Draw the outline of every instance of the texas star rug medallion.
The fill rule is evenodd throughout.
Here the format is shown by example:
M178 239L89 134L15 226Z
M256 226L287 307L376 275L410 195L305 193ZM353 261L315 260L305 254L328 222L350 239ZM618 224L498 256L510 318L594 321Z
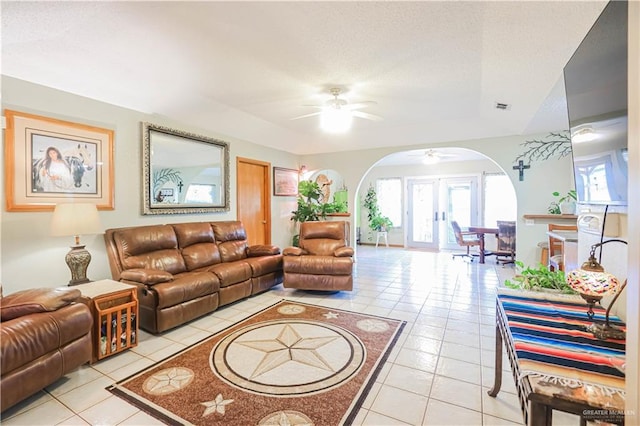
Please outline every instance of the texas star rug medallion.
M164 360L109 387L110 391L167 424L223 425L342 425L353 421L369 390L405 325L403 321L283 300Z

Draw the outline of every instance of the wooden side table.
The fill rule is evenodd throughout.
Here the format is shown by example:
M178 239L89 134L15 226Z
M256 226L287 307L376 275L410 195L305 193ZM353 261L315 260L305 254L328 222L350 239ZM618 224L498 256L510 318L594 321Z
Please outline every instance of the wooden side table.
M92 363L107 357L136 346L138 342L138 300L135 286L107 279L74 286L81 291L84 301L91 309L94 321L92 333Z

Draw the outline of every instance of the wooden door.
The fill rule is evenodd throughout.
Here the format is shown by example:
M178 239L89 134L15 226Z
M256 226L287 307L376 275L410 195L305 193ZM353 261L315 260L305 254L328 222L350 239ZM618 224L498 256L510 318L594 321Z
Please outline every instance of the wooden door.
M270 182L269 177L270 163L244 158L238 157L236 166L237 174L237 190L238 210L237 214L238 220L242 221L246 231L249 245L260 244L271 244L271 225L270 202Z

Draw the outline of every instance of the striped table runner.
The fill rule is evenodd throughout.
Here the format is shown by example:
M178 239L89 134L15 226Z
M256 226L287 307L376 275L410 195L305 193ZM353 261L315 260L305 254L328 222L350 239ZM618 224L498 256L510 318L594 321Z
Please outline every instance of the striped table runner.
M533 392L554 397L561 397L574 401L585 402L592 406L607 408L624 409L625 340L599 340L585 329L592 322L587 315L587 304L578 297L534 292L521 292L501 288L498 295L504 321L508 327L522 375L529 378ZM596 322L604 322L605 310L598 306L594 308ZM610 317L610 323L624 328L624 324L616 317Z

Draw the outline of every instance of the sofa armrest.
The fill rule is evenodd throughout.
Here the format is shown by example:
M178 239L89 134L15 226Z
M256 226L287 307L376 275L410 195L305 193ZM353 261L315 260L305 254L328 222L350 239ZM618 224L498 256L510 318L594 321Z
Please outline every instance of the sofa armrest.
M276 255L280 254L280 248L276 246L272 245L253 245L247 248L247 257L255 257L272 255Z
M173 275L167 271L152 269L131 269L124 271L120 274L121 279L136 282L147 285L153 285L165 282L173 281Z
M353 257L354 253L354 251L352 247L340 247L334 251L334 256L337 257Z
M283 254L285 256L299 256L308 254L306 251L298 247L288 247L284 249Z
M66 287L60 287L58 288L46 288L30 289L16 292L1 299L1 321L6 321L30 314L55 311L76 301L81 295L80 290Z

